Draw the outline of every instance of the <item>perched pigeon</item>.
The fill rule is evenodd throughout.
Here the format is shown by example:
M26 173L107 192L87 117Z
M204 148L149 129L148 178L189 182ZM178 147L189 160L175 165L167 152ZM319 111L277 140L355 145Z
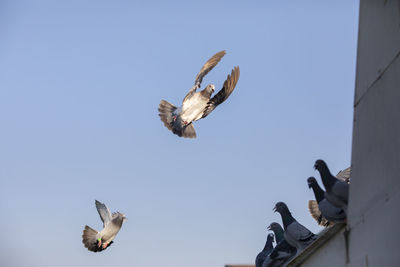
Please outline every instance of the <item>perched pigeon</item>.
M332 204L337 207L343 209L346 213L347 209L349 188L350 167L338 173L337 177L333 176L330 171L326 163L322 160L317 160L314 166L315 169L319 171L322 181L326 190L325 194L325 198Z
M267 228L273 231L275 235L276 242L277 244L270 254L264 262L262 267L277 267L282 266L286 263L290 261L296 254L297 249L289 244L284 237L284 231L279 223L274 222Z
M326 227L338 222L344 222L346 218L346 215L343 209L336 207L329 202L325 198L325 192L321 188L314 177L311 177L307 179L308 186L313 190L316 200L316 201L309 200L309 209L311 214L313 218L317 220L318 224L322 225ZM315 202L317 203L316 207L314 206Z
M239 79L240 71L238 66L235 67L225 81L221 90L211 98L211 97L216 87L212 84L207 85L204 90L197 92L195 91L200 88L202 80L207 73L212 70L226 53L224 50L213 55L204 65L196 77L194 85L189 91L183 100L182 106L178 108L165 100L161 100L158 110L161 119L165 126L175 134L181 137L190 138L196 138L196 133L192 123L193 122L205 117L213 111L216 107L227 99L233 91Z
M99 252L104 250L112 244L115 237L119 231L122 226L122 224L126 219L125 215L119 212L111 213L106 205L96 200L95 203L98 212L103 223L103 229L99 232L93 229L86 225L82 235L83 241L84 246L89 250L95 252Z
M275 212L279 212L282 218L283 225L285 230L284 235L287 242L291 245L297 248L297 253L303 250L309 245L316 239L317 239L317 235L314 234L304 226L297 222L291 214L286 204L282 202L279 202L275 205L274 210Z
M257 256L255 262L255 266L258 267L262 267L262 265L265 259L266 259L273 249L273 242L274 236L272 233L268 234L268 235L266 243L263 249Z

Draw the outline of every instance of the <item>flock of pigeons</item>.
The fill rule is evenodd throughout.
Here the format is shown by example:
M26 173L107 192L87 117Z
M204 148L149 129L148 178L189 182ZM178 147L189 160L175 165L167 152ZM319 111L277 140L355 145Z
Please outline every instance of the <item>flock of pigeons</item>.
M180 108L162 99L158 109L161 120L168 129L180 137L195 138L196 134L193 122L206 117L220 104L228 98L235 88L241 71L237 65L225 81L221 90L211 98L215 88L214 84L209 84L201 91L197 92L205 75L214 68L226 53L224 50L213 55L203 66L197 75L193 86L184 98ZM318 238L318 237L297 221L291 214L286 204L282 202L277 202L274 208L274 212L279 212L282 218L283 229L280 224L274 222L269 225L268 230L275 232L269 234L264 248L256 257L256 267L275 267L284 265ZM321 188L313 176L307 180L309 188L313 190L316 200L309 200L309 209L312 216L321 225L327 227L346 220L350 174L350 167L333 176L323 160L317 160L314 166L319 172L326 191ZM89 250L95 252L103 251L110 246L126 219L125 215L119 212L111 213L106 205L96 200L95 204L103 224L103 229L99 232L86 225L82 236L84 246ZM273 240L275 236L277 246L273 247Z
M282 220L283 228L279 223L273 222L268 226L268 230L273 231L274 234L268 234L267 240L263 249L257 256L255 261L256 267L274 267L283 266L307 247L319 237L314 234L293 217L286 204L282 202L277 202L273 211L280 213ZM315 178L311 177L307 179L308 186L313 190L316 200L309 200L309 211L318 224L327 227L331 226L336 223L341 223L346 222L347 207L348 201L350 177L350 167L340 172L335 176L332 175L326 163L322 160L317 160L314 167L320 173L321 179L326 191L321 188ZM273 247L274 235L277 245Z
M200 92L195 91L200 88L204 76L216 66L221 59L226 53L225 51L220 51L213 56L205 63L196 77L194 85L189 91L183 100L181 107L177 107L162 99L158 108L160 117L165 126L175 134L180 137L191 138L195 138L196 134L192 122L208 116L218 105L222 103L228 98L235 88L239 78L240 70L238 66L235 67L225 81L221 90L211 98L215 88L214 84L209 84ZM83 244L89 251L98 252L105 250L112 244L115 237L121 228L123 223L126 219L125 215L119 212L110 213L110 211L106 205L96 200L95 203L97 210L103 223L103 229L99 232L86 225L83 231L82 240Z

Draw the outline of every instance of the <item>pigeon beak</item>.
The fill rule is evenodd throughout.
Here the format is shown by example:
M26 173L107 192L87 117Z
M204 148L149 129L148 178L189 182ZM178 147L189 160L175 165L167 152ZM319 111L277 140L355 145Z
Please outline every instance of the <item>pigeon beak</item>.
M270 230L271 230L271 226L268 226L267 229Z
M318 164L316 162L314 165L314 169L317 170Z
M276 205L273 209L274 212L277 212L277 208Z
M311 188L311 184L309 183L308 182L308 187Z

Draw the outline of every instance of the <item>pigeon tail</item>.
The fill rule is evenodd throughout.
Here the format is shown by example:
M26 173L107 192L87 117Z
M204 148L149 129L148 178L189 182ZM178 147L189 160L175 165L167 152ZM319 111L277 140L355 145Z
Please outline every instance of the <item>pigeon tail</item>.
M98 239L97 241L98 232L90 227L86 225L84 231L83 229L82 241L84 245L89 251L98 252L99 252L105 249L101 246L98 246ZM107 247L111 245L114 242L110 242Z
M164 100L161 100L158 110L159 111L159 115L162 121L167 128L172 131L173 129L174 120L174 116L177 116L174 113L177 108L172 104Z
M182 136L186 138L196 138L196 133L194 127L192 123L191 123L185 127L182 132Z

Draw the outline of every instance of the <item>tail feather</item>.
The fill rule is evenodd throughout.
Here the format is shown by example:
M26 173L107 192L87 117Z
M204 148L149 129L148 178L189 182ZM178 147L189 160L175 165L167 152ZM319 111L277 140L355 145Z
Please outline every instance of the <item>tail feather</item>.
M167 128L172 131L173 127L173 120L174 112L177 108L172 104L164 100L161 100L158 110L159 111L159 115L162 121Z
M182 132L182 136L186 138L196 138L196 133L194 127L192 123L191 123L185 127Z
M98 232L90 227L86 225L83 231L82 240L82 241L84 245L89 251L98 252L102 251L105 249L100 246L99 248L97 238ZM110 242L108 246L106 247L108 247L114 242Z
M164 100L161 100L161 101L158 108L159 114L161 120L167 128L180 137L191 138L196 138L196 133L192 124L190 124L186 126L183 125L182 120L180 116L173 113L178 109L174 105ZM173 117L176 116L175 118Z

